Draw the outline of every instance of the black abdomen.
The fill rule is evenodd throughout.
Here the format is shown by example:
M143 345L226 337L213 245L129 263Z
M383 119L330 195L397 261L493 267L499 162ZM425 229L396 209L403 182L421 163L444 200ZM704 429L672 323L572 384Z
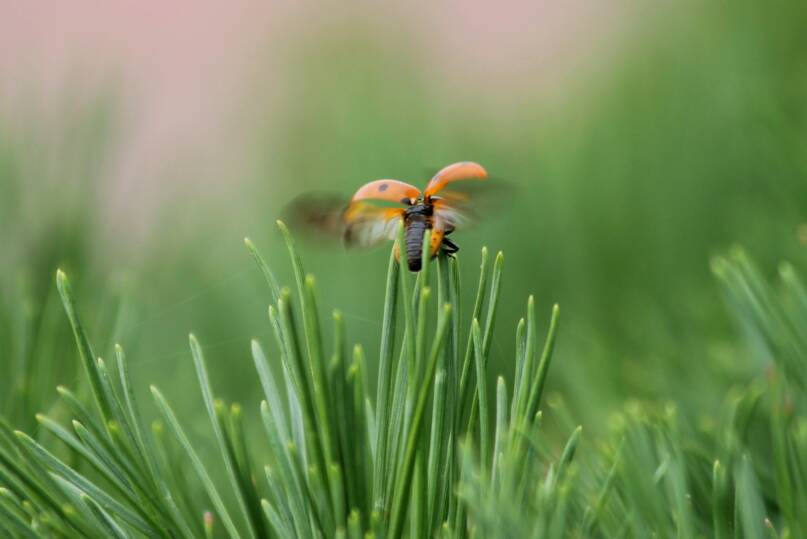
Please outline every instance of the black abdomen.
M422 257L423 243L425 231L429 228L428 224L425 220L415 219L410 219L407 223L405 238L407 259L409 270L413 272L420 271L422 264Z

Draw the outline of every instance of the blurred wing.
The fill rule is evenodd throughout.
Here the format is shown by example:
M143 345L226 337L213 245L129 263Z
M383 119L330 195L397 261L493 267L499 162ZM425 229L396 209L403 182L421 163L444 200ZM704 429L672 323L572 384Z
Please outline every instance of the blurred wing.
M442 198L434 202L434 225L435 229L447 232L450 232L458 228L465 228L476 221L477 219L470 211L464 210L451 204Z
M324 244L339 244L344 233L343 215L349 205L345 197L332 193L306 193L292 200L282 211L282 218L286 222L293 232L303 234L308 240L314 240Z
M397 203L411 204L420 196L420 190L413 186L402 181L391 179L382 179L370 182L361 187L352 197L352 202L364 200L379 200Z
M343 237L346 247L370 247L386 241L395 239L405 211L403 208L384 208L361 202L353 202L344 212L342 218L344 226Z
M511 183L497 179L496 181L474 182L461 182L441 191L439 195L432 198L435 211L435 218L440 226L441 221L445 226L445 230L449 231L458 228L465 229L482 219L492 219L507 211L507 208L512 201L517 188Z
M487 171L479 164L472 162L459 162L445 167L436 173L429 182L424 192L425 196L430 196L439 192L450 183L462 180L484 180L488 178Z

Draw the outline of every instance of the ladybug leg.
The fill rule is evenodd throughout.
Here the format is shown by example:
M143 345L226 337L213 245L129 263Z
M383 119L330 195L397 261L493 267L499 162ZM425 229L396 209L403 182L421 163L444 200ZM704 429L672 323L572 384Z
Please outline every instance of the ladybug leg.
M442 242L442 250L446 255L451 256L459 251L459 247L449 239L444 236Z

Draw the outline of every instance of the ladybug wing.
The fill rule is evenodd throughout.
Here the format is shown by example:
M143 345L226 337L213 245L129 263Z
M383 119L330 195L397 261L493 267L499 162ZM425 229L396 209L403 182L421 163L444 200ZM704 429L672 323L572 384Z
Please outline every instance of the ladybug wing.
M412 204L420 195L420 190L413 186L400 180L388 179L381 179L369 182L357 190L352 198L352 202L356 202L364 200L374 200L390 202L401 204Z
M460 182L440 191L439 195L430 198L434 207L436 226L444 225L446 231L450 231L456 228L466 228L483 218L488 219L500 216L503 212L512 202L517 189L515 185L506 181L496 179L496 181L488 181Z
M294 232L303 236L307 239L323 246L338 244L343 236L344 230L343 216L349 203L345 196L333 193L323 192L313 192L300 195L285 206L282 213L282 218Z
M405 210L401 208L387 208L379 207L363 202L353 202L343 213L342 217L343 227L342 239L347 247L371 247L388 240L394 240L397 236L398 230L403 220Z
M420 190L410 184L394 179L382 179L372 181L359 188L353 196L350 204L341 215L344 225L343 240L348 247L369 247L396 238L398 227L402 222L405 210L400 207L382 207L366 201L375 201L408 205L414 203L420 196Z
M456 181L467 180L484 180L488 178L487 171L479 164L467 161L452 164L445 167L436 173L429 182L424 191L424 195L429 197L438 193L449 184Z
M447 200L442 198L434 201L434 212L433 216L434 222L434 229L439 231L450 232L458 228L464 228L473 223L478 219L469 211L454 205Z

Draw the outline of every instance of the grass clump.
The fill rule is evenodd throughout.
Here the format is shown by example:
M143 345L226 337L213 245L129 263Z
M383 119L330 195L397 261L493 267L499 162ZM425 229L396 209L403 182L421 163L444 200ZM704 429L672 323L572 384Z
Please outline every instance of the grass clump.
M741 251L715 261L713 266L749 340L772 359L766 375L727 395L723 422L706 428L694 428L672 403L659 407L631 401L611 420L611 436L586 445L580 425L568 424L565 444L556 447L545 434L546 414L557 423L564 413L560 399L545 400L544 392L558 328L559 308L554 306L542 348L532 296L516 329L516 359L510 387L503 375L489 388L491 348L503 267L501 252L492 262L484 249L474 304L464 326L457 259L424 256L424 268L414 279L392 255L388 263L375 394L368 378L367 355L361 345L349 346L341 313L331 313L333 343L325 345L314 277L306 274L288 230L279 223L287 244L295 280L294 291L281 286L252 242L245 242L268 282L271 299L267 314L280 360L274 362L256 339L250 348L264 397L258 411L264 432L252 432L240 406L217 400L201 343L191 334L190 348L216 455L206 453L157 387L150 388L161 419L145 428L122 347L117 346L110 366L97 356L82 324L66 274L57 272L57 288L71 325L90 392L87 400L60 386L59 392L72 420L69 428L45 414L35 416L44 437L13 429L6 420L0 421L0 532L9 537L463 537L802 537L806 532L807 440L802 399L805 380L807 293L792 267L782 267L782 293L770 285Z

